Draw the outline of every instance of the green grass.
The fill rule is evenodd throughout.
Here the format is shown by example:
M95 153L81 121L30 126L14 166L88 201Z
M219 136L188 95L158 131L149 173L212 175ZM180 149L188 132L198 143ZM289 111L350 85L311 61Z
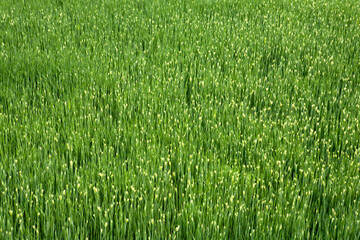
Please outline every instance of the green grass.
M230 239L360 239L360 3L354 0L297 0L247 1L217 0L145 1L141 0L17 1L4 0L0 8L0 239Z

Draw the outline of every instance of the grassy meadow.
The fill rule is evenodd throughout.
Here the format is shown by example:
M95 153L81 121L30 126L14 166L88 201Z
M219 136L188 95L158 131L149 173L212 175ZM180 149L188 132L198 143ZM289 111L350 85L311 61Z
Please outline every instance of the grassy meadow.
M38 1L2 0L0 6L0 239L360 239L360 2L355 0L152 0L48 0Z

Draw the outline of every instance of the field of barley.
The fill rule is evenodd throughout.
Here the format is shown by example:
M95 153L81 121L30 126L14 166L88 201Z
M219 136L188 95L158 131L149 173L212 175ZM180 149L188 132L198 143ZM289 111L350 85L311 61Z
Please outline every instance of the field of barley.
M74 0L2 0L0 6L0 239L360 239L360 2L356 0Z

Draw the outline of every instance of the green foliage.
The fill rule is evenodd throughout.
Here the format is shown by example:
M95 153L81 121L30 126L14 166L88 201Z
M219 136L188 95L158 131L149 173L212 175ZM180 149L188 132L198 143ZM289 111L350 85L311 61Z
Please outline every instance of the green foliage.
M176 239L265 239L360 239L360 233L360 99L360 6L358 1L306 0L239 1L225 0L146 1L142 0L18 1L4 0L0 6L0 237L6 239Z

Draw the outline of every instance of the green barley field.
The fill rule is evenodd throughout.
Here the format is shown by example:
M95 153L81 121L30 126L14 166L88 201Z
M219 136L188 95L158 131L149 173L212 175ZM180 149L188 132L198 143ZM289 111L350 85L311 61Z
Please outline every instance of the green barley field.
M0 6L0 239L360 239L360 2L356 0L63 0L2 0Z

